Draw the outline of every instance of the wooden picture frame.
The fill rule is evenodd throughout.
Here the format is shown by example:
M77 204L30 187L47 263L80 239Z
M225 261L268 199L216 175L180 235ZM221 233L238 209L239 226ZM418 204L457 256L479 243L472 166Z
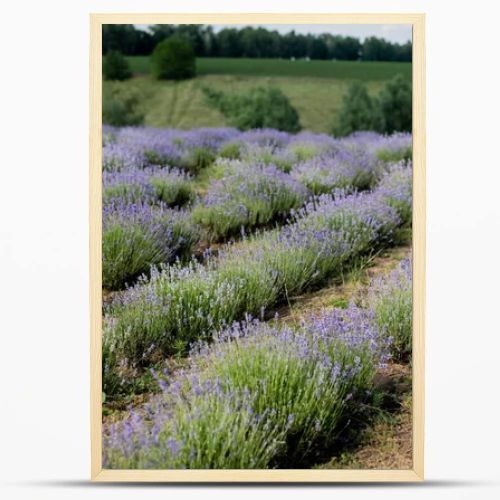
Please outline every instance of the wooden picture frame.
M425 14L215 14L90 14L90 221L90 312L91 412L91 477L92 481L123 482L141 481L158 482L240 482L298 482L302 483L353 482L412 482L422 481L424 477L424 327L425 305L425 89ZM413 468L409 470L177 470L110 470L102 468L102 394L101 390L102 280L101 246L102 242L101 200L102 190L101 184L102 132L101 116L102 104L102 24L179 24L183 23L218 24L264 23L272 24L412 24L413 34L413 277Z

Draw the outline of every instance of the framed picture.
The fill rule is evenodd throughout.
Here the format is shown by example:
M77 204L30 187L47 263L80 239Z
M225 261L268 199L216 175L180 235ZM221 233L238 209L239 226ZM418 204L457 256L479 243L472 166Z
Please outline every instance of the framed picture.
M247 482L423 481L424 473L425 126L424 14L91 14L90 23L90 252L92 480L99 481Z

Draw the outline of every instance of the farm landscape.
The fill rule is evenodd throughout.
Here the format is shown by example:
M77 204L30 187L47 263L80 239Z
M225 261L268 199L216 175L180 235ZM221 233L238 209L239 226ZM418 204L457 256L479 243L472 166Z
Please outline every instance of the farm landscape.
M209 74L179 81L161 81L140 74L121 82L104 82L104 100L107 85L138 90L143 123L104 124L102 173L103 395L103 467L122 469L411 468L412 241L412 136L402 128L381 131L374 112L366 129L350 122L331 130L330 122L346 105L346 91L366 103L380 91L380 100L394 73L381 69L362 71L368 89L352 86L352 77L332 78L322 69L322 75L304 76L300 60L298 75L270 76L240 74L249 64L238 60L233 74ZM241 109L249 102L283 102L276 128L266 118L248 125L248 116L236 117L227 110ZM323 99L325 114L303 112L314 99ZM191 88L201 106L191 106L189 94L183 106L178 97ZM268 86L280 91L266 101ZM301 92L304 105L292 106ZM322 89L306 101L311 88ZM166 112L173 101L177 107L175 113ZM215 64L231 68L231 60ZM148 68L143 60L138 60L139 68ZM254 91L257 82L266 89Z

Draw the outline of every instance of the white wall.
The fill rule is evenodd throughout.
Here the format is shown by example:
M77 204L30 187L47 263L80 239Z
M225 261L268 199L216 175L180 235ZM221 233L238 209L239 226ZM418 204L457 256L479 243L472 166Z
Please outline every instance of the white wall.
M255 0L246 3L186 1L179 3L152 0L115 2L110 0L24 2L19 0L2 5L1 48L1 81L0 280L1 382L0 473L6 498L133 498L163 498L167 495L203 494L204 498L249 498L266 493L268 489L167 489L152 487L128 489L84 484L89 475L89 418L87 181L88 93L88 12L247 11L291 11L292 3ZM321 2L314 0L295 5L295 11L427 12L428 125L428 253L426 475L429 483L418 487L317 487L312 494L323 499L337 494L343 498L423 498L500 498L499 486L488 482L498 475L500 441L499 432L500 273L499 130L498 25L494 10L495 2L379 1L351 1ZM299 498L308 493L301 489L274 488L271 493L281 498Z

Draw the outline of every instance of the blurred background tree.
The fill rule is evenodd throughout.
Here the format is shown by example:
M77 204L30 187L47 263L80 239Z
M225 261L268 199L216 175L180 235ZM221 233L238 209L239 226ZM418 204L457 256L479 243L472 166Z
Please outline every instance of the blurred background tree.
M102 120L104 124L115 126L124 126L141 125L144 120L144 114L141 108L141 94L135 87L128 85L124 85L120 82L110 82L104 89L103 93Z
M395 131L404 131L411 132L412 128L412 90L411 83L406 80L401 75L397 75L389 82L388 82L379 95L379 105L381 114L383 118L383 124L382 131L386 133L391 133Z
M371 98L365 86L359 82L355 82L350 85L346 94L343 99L342 106L338 115L337 120L332 130L333 135L341 137L346 136L358 130L380 130L382 121L378 106L377 99Z
M196 57L298 58L348 60L383 61L412 61L412 45L410 41L403 44L391 42L381 38L369 37L362 42L354 37L329 34L299 34L294 31L284 34L261 27L225 28L217 32L209 25L186 24L180 25L163 24L165 25L152 25L146 29L139 29L132 25L103 25L103 55L112 50L119 50L126 55L150 55L158 44L175 35L185 39L191 44Z
M353 132L361 130L370 130L389 134L396 131L405 132L412 132L412 92L411 83L401 75L397 75L386 84L377 97L370 96L366 87L359 82L355 82L350 85L346 94L344 95L342 105L331 131L336 136L346 136Z
M105 80L118 80L122 81L131 78L132 74L130 67L127 61L121 52L114 50L110 50L104 58L103 63L103 75Z
M227 119L229 124L241 130L246 130L258 128L272 128L289 132L298 132L301 128L298 112L291 104L288 98L280 89L273 87L256 87L244 93L232 94L227 94L207 88L203 89L208 102L222 113Z
M180 80L194 77L196 73L196 68L195 53L192 45L188 40L180 36L176 35L169 38L161 42L156 46L152 55L152 71L154 76L158 79Z

